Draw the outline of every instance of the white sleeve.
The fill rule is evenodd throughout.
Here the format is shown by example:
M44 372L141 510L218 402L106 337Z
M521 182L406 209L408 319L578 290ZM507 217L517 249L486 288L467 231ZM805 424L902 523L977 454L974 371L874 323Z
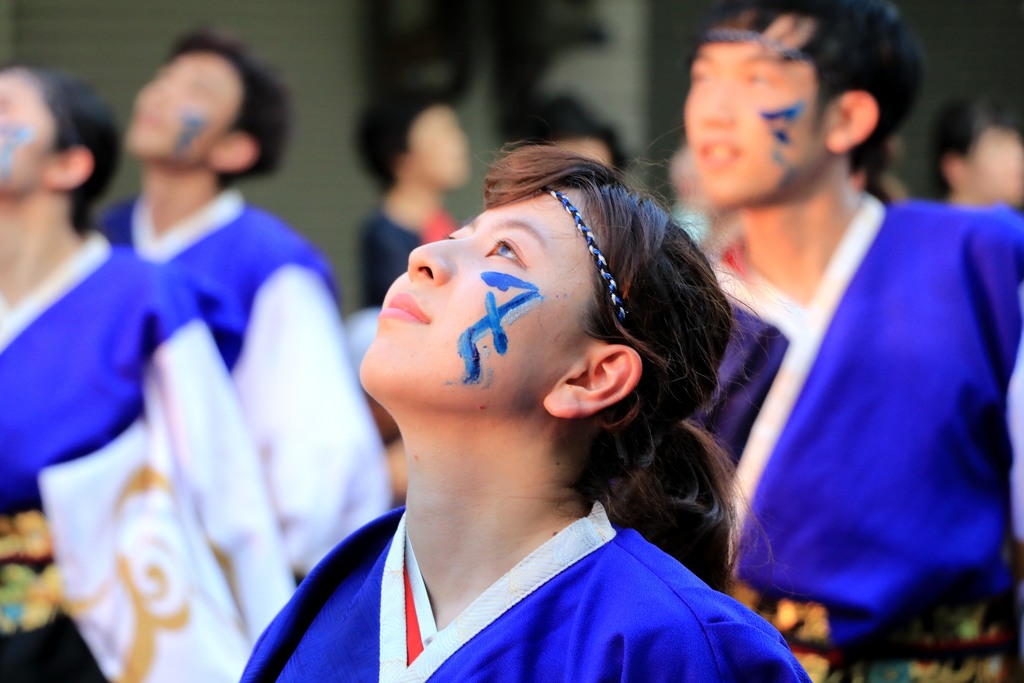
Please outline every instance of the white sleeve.
M283 531L287 553L295 572L308 573L329 550L360 526L385 512L390 504L390 492L382 443L355 373L347 357L343 327L332 295L317 274L296 265L279 269L260 289L253 306L242 354L233 373L251 429L262 456L278 519Z
M66 606L107 679L165 683L188 680L227 683L238 680L254 642L294 590L257 456L227 372L204 325L191 322L156 350L144 380L144 413L136 423L98 452L44 469L39 483L53 535L55 556L61 571Z
M1009 382L1007 400L1007 418L1012 450L1012 460L1010 472L1010 493L1011 517L1014 545L1014 556L1024 550L1024 495L1024 329L1022 329L1013 371ZM1024 626L1021 622L1024 611L1024 577L1017 576L1016 598L1018 623L1022 648L1020 652L1024 652ZM1018 299L1024 315L1024 284L1018 292ZM1015 557L1018 562L1023 559Z
M271 498L261 471L258 453L248 430L229 376L206 326L194 322L177 333L153 354L153 378L147 381L147 421L154 422L156 405L164 412L177 467L195 503L199 521L231 585L247 631L253 643L294 592L294 580L283 557L283 543L272 513Z

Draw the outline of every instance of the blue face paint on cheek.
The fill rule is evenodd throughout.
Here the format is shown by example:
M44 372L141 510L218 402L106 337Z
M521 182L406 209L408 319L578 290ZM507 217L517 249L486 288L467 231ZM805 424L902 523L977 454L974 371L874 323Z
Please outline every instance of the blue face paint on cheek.
M193 111L185 111L182 115L182 126L177 139L175 143L174 154L179 157L184 156L188 151L193 142L202 132L206 126L206 118L202 115Z
M11 179L13 172L14 155L18 147L25 145L34 138L34 131L27 126L13 123L2 123L0 127L0 181L7 182Z
M789 107L773 111L766 111L760 112L761 117L768 125L776 141L780 144L785 145L791 142L789 134L789 130L805 109L805 103L802 100Z
M783 109L771 111L761 111L760 115L767 125L772 135L775 144L772 151L772 160L785 170L781 185L787 184L796 170L786 160L783 154L783 148L791 144L792 140L790 133L793 126L805 110L806 106L802 100L796 103Z
M482 368L479 344L487 334L491 334L495 350L501 355L506 354L508 347L508 338L503 326L503 322L512 322L543 299L536 285L503 273L493 272L483 272L480 278L489 286L505 293L511 290L525 290L499 306L493 291L486 292L484 302L485 316L461 333L458 342L458 352L465 364L465 372L462 380L464 384L479 384L481 376Z

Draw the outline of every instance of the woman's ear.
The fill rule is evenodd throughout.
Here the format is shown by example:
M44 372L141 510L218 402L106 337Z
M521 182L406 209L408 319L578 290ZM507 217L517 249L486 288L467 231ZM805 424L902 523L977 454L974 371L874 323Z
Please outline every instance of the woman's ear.
M851 90L841 94L832 102L830 114L833 118L826 139L826 143L830 151L838 155L846 154L869 138L878 126L879 118L879 106L873 95L864 90Z
M43 180L46 187L59 192L71 192L86 182L92 174L95 166L95 161L91 152L85 146L74 146L55 155L44 171Z
M242 173L249 169L258 161L260 152L259 143L250 135L240 131L232 131L219 140L210 151L208 158L208 163L211 169L221 175L234 175Z
M590 417L625 398L636 386L642 373L642 362L638 353L631 347L620 344L610 344L595 341L591 343L574 366L553 388L544 399L543 404L548 413L555 417L569 419Z

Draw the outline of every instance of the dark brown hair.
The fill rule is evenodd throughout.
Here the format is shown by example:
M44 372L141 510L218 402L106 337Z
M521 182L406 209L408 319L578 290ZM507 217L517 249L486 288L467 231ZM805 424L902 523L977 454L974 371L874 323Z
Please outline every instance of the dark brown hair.
M215 54L230 63L240 78L243 88L243 98L232 129L249 134L258 144L259 156L253 165L241 172L220 178L222 184L229 184L232 180L246 176L265 174L275 171L283 159L291 127L291 108L289 91L274 70L254 56L247 45L230 35L207 29L202 29L182 35L173 47L167 61L170 62L183 55L199 53Z
M414 92L395 92L387 95L367 106L361 114L357 130L356 141L359 152L365 165L385 191L391 188L396 184L395 170L399 158L409 151L410 132L419 117L426 111L436 106L452 106L445 101L430 94Z
M590 458L574 488L589 502L601 501L613 522L632 528L682 562L713 587L721 589L729 582L734 556L732 539L735 516L731 461L708 435L687 420L711 398L717 386L717 371L731 333L732 311L706 258L682 228L653 200L630 189L615 171L591 159L556 147L532 145L509 150L494 164L485 181L485 207L491 208L530 198L551 188L566 194L578 208L604 254L626 304L626 320L619 322L597 269L593 269L594 297L584 324L588 334L597 339L629 345L639 353L643 366L639 384L627 397L598 416L603 430L592 446Z

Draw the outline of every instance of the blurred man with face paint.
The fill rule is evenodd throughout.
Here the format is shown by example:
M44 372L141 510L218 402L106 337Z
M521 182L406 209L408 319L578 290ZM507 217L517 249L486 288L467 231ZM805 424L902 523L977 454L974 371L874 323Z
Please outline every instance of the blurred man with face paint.
M0 477L0 679L5 683L203 680L212 683L236 680L249 649L291 592L293 583L268 495L264 474L231 382L195 297L179 274L112 246L93 229L92 206L108 186L119 158L118 130L107 106L86 83L59 71L19 65L0 67Z
M380 441L347 358L330 267L321 253L277 218L246 203L232 184L239 178L273 172L284 154L290 120L288 93L273 71L254 57L244 45L225 35L203 31L183 36L152 80L139 92L126 138L127 150L140 161L143 172L141 197L110 210L104 221L111 241L130 244L144 257L182 266L211 300L211 325L226 340L240 326L243 342L221 346L234 378L252 431L263 456L268 481L292 566L298 576L307 573L323 554L346 535L388 507L389 494Z
M740 550L738 593L782 631L814 680L1004 681L1016 658L1019 623L1013 612L1017 580L1005 555L1010 540L1024 538L1024 402L1020 381L1022 329L1021 286L1024 281L1024 224L1007 209L966 211L918 201L885 206L863 191L863 169L870 168L912 105L922 73L921 54L910 31L888 0L720 0L705 14L691 68L692 84L685 107L686 134L709 202L737 214L743 232L722 256L721 281L738 302L739 332L723 365L723 391L706 419L737 457L739 487L750 502L749 531Z

